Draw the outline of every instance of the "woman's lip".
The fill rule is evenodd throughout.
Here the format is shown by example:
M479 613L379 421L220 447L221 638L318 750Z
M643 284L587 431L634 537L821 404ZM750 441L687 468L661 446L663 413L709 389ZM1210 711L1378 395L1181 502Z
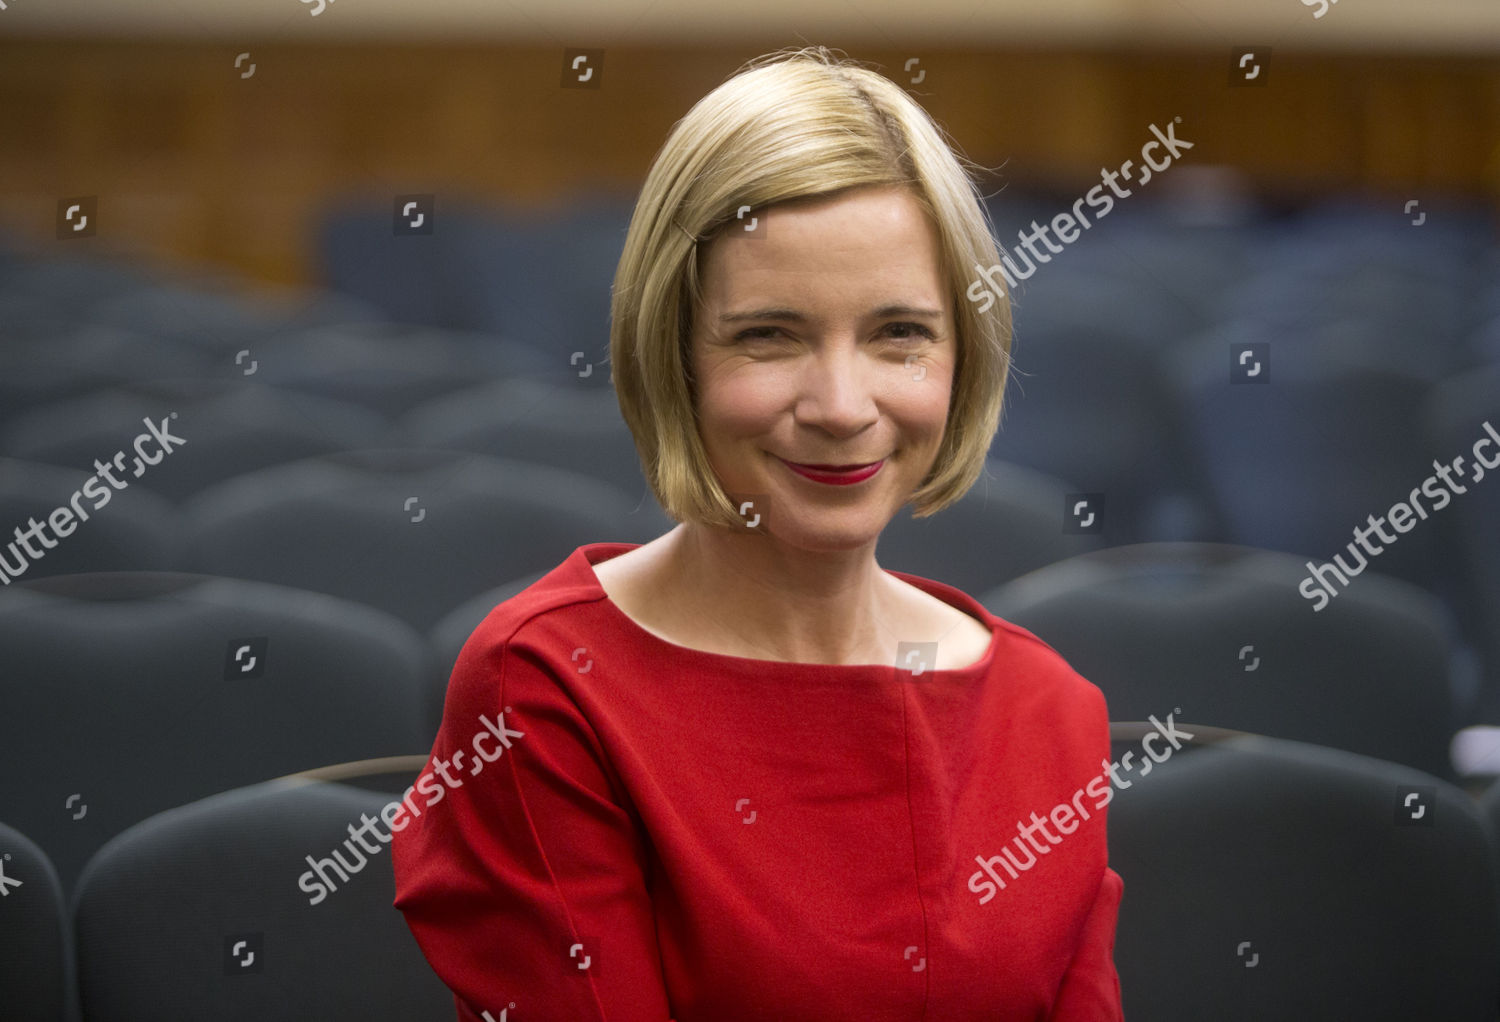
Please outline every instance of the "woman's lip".
M862 483L877 475L882 469L886 458L878 461L842 469L834 469L818 468L800 463L796 463L781 459L791 472L811 481L822 484L840 486Z
M788 464L817 471L832 472L848 472L870 467L885 459L879 459L872 462L838 466L792 462L788 461Z

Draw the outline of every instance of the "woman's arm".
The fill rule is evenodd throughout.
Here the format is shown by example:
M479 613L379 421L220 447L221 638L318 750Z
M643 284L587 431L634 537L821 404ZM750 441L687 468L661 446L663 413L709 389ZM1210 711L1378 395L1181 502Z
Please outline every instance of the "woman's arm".
M669 1013L646 878L647 860L643 840L612 781L608 761L589 723L536 653L475 634L455 665L428 771L407 798L407 825L394 835L392 853L397 895L395 901L436 974L456 993L462 1019L500 1018L514 1004L513 1015L535 1022L668 1022Z
M1048 1022L1123 1022L1120 984L1113 960L1113 952L1118 912L1124 887L1122 877L1106 867L1097 896L1084 926L1077 951L1062 981Z

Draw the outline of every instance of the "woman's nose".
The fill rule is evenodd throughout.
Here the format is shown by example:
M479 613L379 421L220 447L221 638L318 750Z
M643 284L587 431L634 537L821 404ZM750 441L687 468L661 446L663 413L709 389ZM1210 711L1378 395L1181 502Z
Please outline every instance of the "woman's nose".
M799 375L799 418L838 434L856 432L879 417L874 398L877 366L861 352L855 343L842 342L826 344L811 356L809 363Z

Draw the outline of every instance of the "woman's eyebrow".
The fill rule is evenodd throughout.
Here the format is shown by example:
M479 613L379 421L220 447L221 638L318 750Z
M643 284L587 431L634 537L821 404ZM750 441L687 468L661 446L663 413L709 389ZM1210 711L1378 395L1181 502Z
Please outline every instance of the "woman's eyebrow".
M793 322L805 322L808 318L803 312L787 307L770 307L766 308L721 314L720 322L729 323L747 320L767 320ZM893 316L912 316L939 319L944 315L940 310L930 309L903 304L888 304L873 310L871 315L876 318L885 318Z

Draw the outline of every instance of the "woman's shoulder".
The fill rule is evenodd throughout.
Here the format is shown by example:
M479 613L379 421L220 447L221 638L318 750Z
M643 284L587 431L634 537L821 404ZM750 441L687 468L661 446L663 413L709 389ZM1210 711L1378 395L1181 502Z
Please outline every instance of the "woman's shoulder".
M1073 704L1081 703L1094 704L1102 711L1105 697L1100 689L1076 670L1061 653L1042 638L1029 630L1005 619L990 615L996 626L998 649L997 661L1002 657L1011 670L1024 675L1032 692L1044 693Z
M531 659L551 659L550 654L562 649L565 659L582 643L589 645L583 637L598 638L609 618L600 616L598 583L593 580L585 558L586 548L580 548L558 566L492 606L474 625L458 653L457 666L484 664L491 668L506 654L522 653ZM610 636L612 643L618 644L618 637Z

